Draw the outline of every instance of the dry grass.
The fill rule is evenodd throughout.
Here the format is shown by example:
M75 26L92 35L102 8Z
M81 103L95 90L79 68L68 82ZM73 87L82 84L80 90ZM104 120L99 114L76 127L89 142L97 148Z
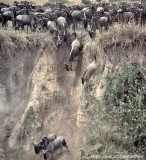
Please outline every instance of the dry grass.
M113 126L106 121L106 114L104 110L104 104L102 104L102 97L99 101L97 93L94 89L96 90L107 75L111 73L113 75L119 69L121 65L132 62L135 62L141 65L143 68L146 67L146 58L145 54L146 46L145 41L146 43L146 28L132 25L133 24L125 25L115 24L114 26L109 28L109 30L101 33L97 32L95 39L91 39L88 35L85 34L84 39L84 52L86 53L83 55L91 59L95 53L97 56L97 63L103 67L104 69L97 73L91 82L93 84L94 88L91 93L91 97L94 97L97 101L97 102L92 99L87 98L83 100L85 102L90 105L84 107L86 113L88 117L89 123L87 127L84 132L87 136L89 145L89 149L86 150L90 155L89 150L93 147L93 152L91 155L96 155L98 154L103 156L119 154L122 155L126 155L130 147L134 147L131 143L131 139L126 139L123 135L118 132L118 126ZM94 153L94 147L99 143L103 145L103 149L101 153ZM104 61L104 57L106 57L105 64L101 63L101 61ZM103 87L100 91L102 91L106 85L106 81ZM104 76L104 72L106 73Z
M112 27L109 28L109 30L101 33L100 34L97 30L97 34L95 38L96 39L92 39L88 36L85 37L84 42L84 49L86 53L90 53L90 56L93 56L93 54L96 54L100 61L99 62L100 64L101 58L103 59L105 57L113 64L119 65L120 62L122 64L129 61L136 61L140 63L142 65L144 65L145 61L145 56L144 58L145 52L144 54L146 47L146 28L137 26L135 26L131 24L124 26L126 25L123 25L117 24Z
M45 3L49 1L46 0L31 0L31 2L35 3L40 5ZM13 4L14 0L0 0L0 2L8 3L9 4ZM19 3L21 0L18 0ZM25 0L28 1L30 0Z
M94 40L93 41L90 37L86 37L85 42L85 50L90 50L91 48L93 52L96 49L102 48L106 52L111 48L115 48L120 46L125 47L130 44L137 45L140 43L145 46L146 34L146 28L141 28L138 26L133 26L132 24L126 25L128 26L117 24L112 27L109 28L109 30L101 33L98 32ZM98 47L97 45L98 43Z
M3 50L7 50L11 49L10 50L13 48L14 49L20 48L18 49L24 49L28 48L29 50L29 47L33 46L34 47L43 47L46 43L49 47L49 45L54 46L53 43L52 36L47 33L43 33L37 32L33 33L33 32L28 33L24 32L20 32L20 33L15 31L11 29L7 30L0 29L0 42L2 50L5 49Z
M41 5L48 2L50 0L31 0L31 2ZM69 0L69 2L72 6L73 5L81 4L81 0ZM13 4L14 0L0 0L0 2L9 3L9 4ZM21 0L18 0L19 3ZM25 0L28 1L30 0Z
M81 0L69 0L71 5L74 5L81 4Z

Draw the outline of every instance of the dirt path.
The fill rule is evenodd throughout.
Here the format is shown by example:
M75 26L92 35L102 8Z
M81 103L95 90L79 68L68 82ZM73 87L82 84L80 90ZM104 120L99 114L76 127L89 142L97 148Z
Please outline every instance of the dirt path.
M58 62L57 67L58 74L58 78L57 80L62 91L64 95L63 109L59 116L54 122L54 126L52 130L52 132L56 133L59 135L63 135L65 138L67 142L69 148L69 152L65 151L60 155L58 153L55 159L64 160L74 160L75 158L75 154L76 150L81 147L83 142L81 137L80 136L79 130L76 125L76 114L79 106L80 106L81 86L80 84L79 86L79 76L80 70L76 70L76 68L74 65L74 71L70 72L67 72L65 69L64 62L66 62L69 56L70 48L70 46L68 46L65 44L64 44L58 49L56 57L56 62ZM76 64L79 62L78 61L74 63Z

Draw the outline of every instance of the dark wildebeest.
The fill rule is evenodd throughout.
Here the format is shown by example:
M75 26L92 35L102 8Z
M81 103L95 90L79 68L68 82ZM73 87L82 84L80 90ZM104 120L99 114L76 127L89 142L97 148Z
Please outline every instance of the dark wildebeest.
M100 32L101 30L102 32L102 30L104 27L106 31L109 27L111 23L110 24L110 19L108 17L104 16L105 17L101 17L97 19L97 26Z
M23 29L24 31L24 26L27 26L27 33L28 31L28 25L30 27L32 31L35 31L36 27L36 23L35 16L31 15L20 15L16 16L16 20L15 18L16 23L15 30L17 25L17 24L21 24L22 31Z
M42 151L43 151L44 157L44 159L48 159L47 156L48 158L48 153L51 153L51 157L53 160L53 155L54 151L60 148L60 153L62 149L62 147L66 147L68 151L68 147L64 138L65 137L59 136L61 137L55 137L54 141L53 138L50 142L47 137L43 137L42 141L37 144L33 144L34 148L36 154L38 154Z
M0 23L3 23L4 20L2 15L0 13Z
M59 136L61 137L57 137L54 141L49 143L46 148L44 155L44 159L47 159L47 154L50 153L51 153L51 157L53 160L53 155L54 151L55 151L60 148L60 154L61 152L63 147L65 147L68 151L68 147L64 138L65 137Z
M3 20L2 25L3 27L7 27L8 24L6 23L9 21L13 21L14 17L14 15L13 11L7 11L3 13L2 14Z
M57 138L56 134L50 134L46 137L43 137L41 141L37 144L33 143L34 149L36 154L39 154L41 150L45 150L47 146L50 142L52 142Z
M82 22L84 26L85 29L87 29L87 27L88 21L86 16L85 11L81 10L75 10L71 12L71 17L73 24L73 30L77 29L77 27L80 21L81 22Z
M93 38L96 36L97 23L97 19L95 14L93 14L91 21L91 30L89 32L90 37Z

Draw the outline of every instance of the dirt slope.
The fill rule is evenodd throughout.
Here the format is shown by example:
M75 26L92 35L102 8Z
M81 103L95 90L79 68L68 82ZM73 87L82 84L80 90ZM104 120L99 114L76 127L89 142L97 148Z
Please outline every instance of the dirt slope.
M25 86L26 88L22 90L24 92L19 91L19 95L27 95L21 97L17 103L19 107L14 107L14 111L12 113L9 118L6 118L6 125L10 125L13 124L10 135L5 138L3 148L6 156L6 160L10 158L16 160L20 158L23 159L38 159L43 158L42 155L35 155L32 144L32 142L37 142L43 137L50 133L55 133L58 135L64 136L67 142L69 149L68 153L64 148L64 152L61 154L55 154L56 159L66 160L67 159L74 160L76 155L77 150L82 146L84 142L79 129L76 124L77 124L77 112L80 106L80 98L82 94L82 86L80 80L80 75L82 72L82 64L81 60L82 56L77 59L75 63L73 72L67 72L64 66L64 62L68 60L70 49L70 44L63 43L57 50L52 44L51 49L49 45L43 52L40 47L32 53L32 62L25 59L18 55L18 65L21 58L23 61L21 66L27 65L27 73L22 66L18 73L18 74L23 76L23 79L25 76ZM14 88L13 82L10 87ZM20 102L23 98L24 103ZM33 64L29 65L30 62ZM11 71L15 72L15 68L14 70ZM15 95L13 95L13 100ZM80 68L79 70L76 68Z

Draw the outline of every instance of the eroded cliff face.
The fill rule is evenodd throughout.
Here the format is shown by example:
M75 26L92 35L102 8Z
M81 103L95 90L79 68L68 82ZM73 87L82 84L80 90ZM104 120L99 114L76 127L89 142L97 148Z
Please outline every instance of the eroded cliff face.
M46 136L52 132L65 137L70 150L69 152L64 151L62 154L56 154L55 158L65 160L67 159L72 160L76 159L79 149L81 152L78 159L82 159L83 153L85 150L87 159L91 154L96 155L101 153L106 155L107 153L111 154L115 152L122 153L126 153L126 149L122 145L128 146L130 142L124 138L123 139L121 134L117 131L117 127L109 124L104 118L106 117L102 103L103 96L106 88L106 77L110 74L114 74L119 71L122 65L126 63L136 62L145 68L145 53L144 46L142 43L132 46L135 41L134 37L138 37L136 27L133 33L126 29L126 27L122 34L116 27L108 32L99 34L95 39L91 40L87 34L83 35L84 50L74 63L72 72L68 72L65 70L64 63L68 58L70 50L71 42L64 43L59 47L57 48L51 39L44 39L44 37L50 37L47 34L43 35L24 35L23 39L12 35L10 38L15 40L14 43L6 43L7 41L0 41L1 46L0 59L1 63L0 68L0 120L1 124L0 131L1 137L0 158L5 160L9 159L13 160L22 159L43 159L42 154L38 155L35 155L32 143L40 141L43 136ZM95 75L90 79L89 91L87 91L86 85L83 86L80 79L89 63L93 61L93 55L96 54L98 66ZM118 148L114 142L122 144ZM135 34L136 36L129 35L129 31L131 34ZM123 35L127 36L126 41Z
M5 107L7 102L9 109L2 128L3 137L2 140L2 150L1 154L5 154L5 159L11 158L16 160L20 158L23 159L40 159L41 155L36 157L32 144L34 142L38 142L43 137L50 133L55 133L58 135L64 136L71 151L60 156L61 159L75 159L76 152L84 143L84 137L79 133L80 131L77 126L78 116L77 112L80 106L80 99L82 95L82 86L80 81L80 77L82 73L82 65L81 56L74 65L74 72L68 72L65 70L64 63L68 58L70 50L70 44L65 43L57 49L51 40L45 47L39 41L37 46L26 47L25 49L14 49L12 53L10 50L10 55L6 55L5 49L1 54L2 63L1 84L5 86L0 89L5 95Z
M16 125L13 130L10 138L9 139L9 143L10 147L17 146L18 140L18 136L21 143L25 143L24 148L26 151L33 150L31 142L39 140L44 135L51 133L55 133L58 135L62 135L66 137L68 144L71 138L73 140L73 132L75 124L75 116L79 103L79 99L80 95L74 96L76 89L80 92L80 88L73 87L73 83L76 78L74 74L70 73L67 74L64 68L64 60L63 56L67 56L70 50L64 45L59 51L47 48L45 50L39 58L36 64L33 69L31 80L31 84L30 97L27 104L25 111L20 121ZM30 110L30 115L28 115Z

